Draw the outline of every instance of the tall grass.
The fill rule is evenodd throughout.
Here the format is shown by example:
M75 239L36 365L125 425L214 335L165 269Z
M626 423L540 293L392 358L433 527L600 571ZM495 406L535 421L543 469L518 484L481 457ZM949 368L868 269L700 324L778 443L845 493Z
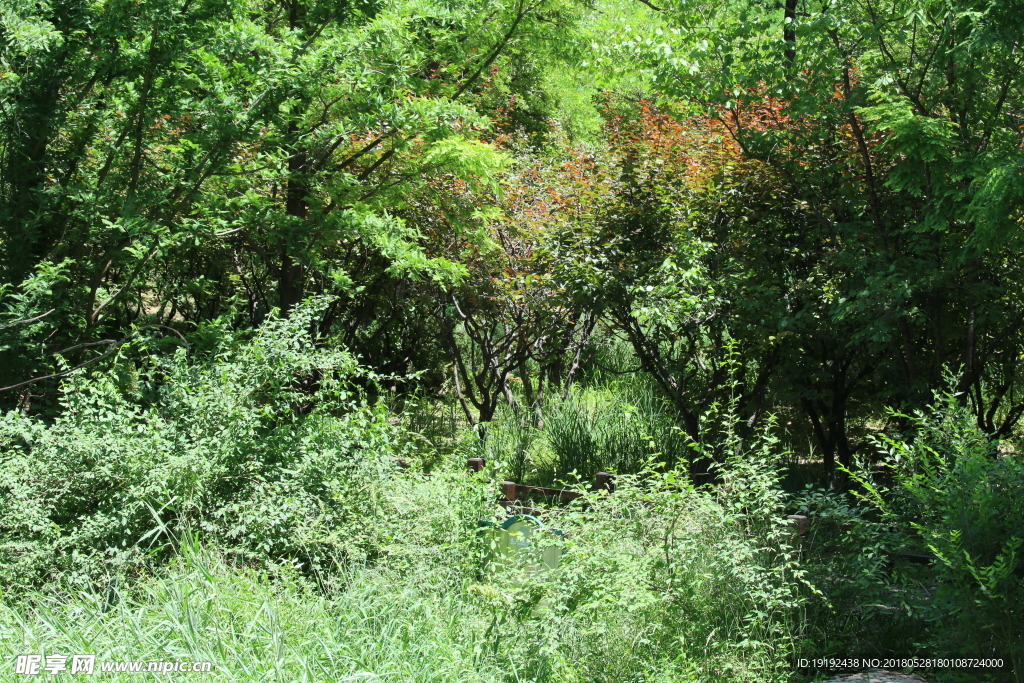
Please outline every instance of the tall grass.
M494 465L494 470L504 473L504 477L517 482L524 482L532 478L538 447L542 445L545 430L536 425L532 413L517 406L505 406L501 413L501 420L486 426L486 439L478 444L481 454Z
M220 552L189 537L179 545L175 559L138 584L109 585L105 590L35 592L0 607L0 680L13 672L13 660L20 654L94 654L98 661L212 661L213 670L189 680L228 681L362 681L520 683L637 683L689 681L766 683L788 680L786 641L777 630L786 607L785 562L765 555L747 519L708 495L648 476L623 480L621 490L605 498L592 498L590 511L566 510L556 522L572 533L560 569L545 575L529 574L515 564L481 565L481 540L470 527L461 534L468 542L454 553L444 551L445 541L411 529L408 537L394 537L388 556L377 563L336 565L329 580L312 583L297 572L281 572L272 578L257 569L232 564ZM441 499L443 492L435 479L424 479L407 504ZM108 674L103 680L139 680L138 674ZM432 515L423 515L421 525L430 527Z
M13 661L18 654L95 654L98 661L136 661L181 660L214 662L211 673L189 675L190 680L283 682L288 681L505 681L504 672L480 657L476 644L485 625L478 608L438 576L401 577L382 569L342 568L345 588L331 596L318 595L297 577L284 577L272 582L256 571L229 566L216 553L194 546L185 548L175 563L156 577L130 589L120 588L108 593L81 592L73 595L36 595L32 609L0 606L0 650L5 669L0 675L5 681L13 672ZM103 680L139 680L139 674L107 674Z
M468 433L466 419L453 400L442 400L415 395L388 399L388 409L394 421L401 426L401 431L407 441L407 455L416 457L415 467L424 471L429 471L450 459L464 455L476 439Z
M688 440L652 388L637 380L629 383L618 377L615 388L591 385L573 388L565 398L553 397L546 402L541 412L543 428L535 428L529 416L508 408L503 409L489 426L485 451L488 458L501 465L503 476L517 481L548 486L561 482L592 481L596 473L603 471L624 474L636 473L653 466L667 470L687 461L691 451L688 447Z

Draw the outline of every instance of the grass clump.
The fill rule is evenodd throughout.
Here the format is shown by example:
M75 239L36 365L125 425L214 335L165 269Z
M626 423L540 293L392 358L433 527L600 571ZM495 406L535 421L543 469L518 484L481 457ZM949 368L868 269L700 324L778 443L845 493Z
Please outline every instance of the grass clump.
M498 464L504 476L514 481L549 486L578 479L589 483L599 471L633 475L653 467L666 471L688 461L693 452L688 446L689 440L672 419L664 404L649 386L639 381L630 384L619 380L614 387L606 386L575 387L563 398L556 396L548 399L541 410L539 423L534 414L509 408L501 410L495 420L488 425L484 456Z
M274 581L258 570L235 566L216 552L191 543L173 562L137 585L102 592L86 591L69 594L35 594L32 609L0 606L3 659L8 662L23 653L57 654L90 653L102 661L213 661L211 673L187 676L211 681L499 681L503 677L474 650L474 629L480 624L473 605L451 589L446 577L428 573L415 577L359 567L339 567L337 580L344 585L324 595L295 574L278 575ZM138 673L104 675L104 680L138 680Z

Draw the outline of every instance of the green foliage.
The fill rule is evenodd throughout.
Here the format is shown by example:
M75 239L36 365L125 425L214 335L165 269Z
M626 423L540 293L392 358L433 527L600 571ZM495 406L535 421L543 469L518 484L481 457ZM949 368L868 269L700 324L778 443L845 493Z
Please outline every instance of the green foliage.
M811 518L801 551L809 582L820 591L820 599L810 600L804 646L811 656L898 656L911 651L923 656L959 656L1003 659L1004 668L987 672L988 680L1019 680L1022 638L1020 632L1022 569L1019 558L1021 505L1017 495L1024 470L1017 456L999 454L996 442L980 430L958 395L937 393L934 406L908 417L905 431L885 433L874 443L884 457L873 468L865 457L850 471L854 487L851 492L808 489L792 501L794 511ZM939 680L964 680L960 672L938 669L931 673Z
M675 424L665 405L650 387L640 386L614 393L595 390L572 391L566 399L550 405L546 420L546 436L553 458L550 467L552 480L567 480L573 475L590 482L598 471L634 474L653 466L671 469L689 460L688 440Z
M895 529L879 521L871 506L860 503L847 492L836 489L815 489L810 485L790 502L792 512L809 517L805 535L798 541L801 562L809 587L800 648L802 657L871 657L904 656L908 653L928 653L923 644L927 626L921 615L929 595L927 568L899 561L895 554L901 551L920 551L907 536L905 529Z
M617 476L615 493L588 493L581 505L554 515L550 523L565 532L565 551L560 569L545 584L535 581L517 590L522 599L542 609L543 649L557 681L786 680L791 632L801 599L795 590L801 576L788 542L789 535L781 519L783 495L777 487L774 446L769 439L739 453L722 468L723 488L718 492L694 489L684 469ZM509 578L494 580L508 587Z
M513 408L500 410L493 421L487 425L482 455L507 479L544 486L579 481L590 483L598 472L634 474L653 468L664 471L688 464L693 453L689 440L676 423L671 410L648 383L634 376L628 382L619 378L613 383L589 382L589 386L575 385L565 397L549 398L540 410L533 415Z
M154 634L191 629L188 584L201 585L204 625L231 646L218 656L179 638L172 647L232 661L252 679L384 677L522 681L784 680L786 663L801 654L1002 655L1024 671L1020 639L1024 576L1020 459L998 450L1024 417L1024 260L1020 259L1022 57L1020 0L896 0L892 4L665 0L73 0L0 3L0 402L0 578L7 593L40 612L3 612L4 629L25 629L31 647L71 647L58 627L87 612L91 643L107 652L159 651ZM599 470L616 472L620 488L549 513L568 549L558 572L483 566L478 520L497 518L493 478L584 488ZM787 507L816 520L798 546L783 523L773 411L807 452L787 456L817 480ZM924 410L949 368L960 366L955 394ZM936 555L929 567L901 561L905 551ZM483 476L464 471L468 455L487 458ZM256 630L273 634L280 656L272 659ZM277 600L290 615L285 626L269 617ZM58 606L46 613L44 592L62 591Z
M476 553L449 556L447 565L433 565L426 557L438 539L417 532L395 539L417 571L399 572L384 566L336 566L326 594L317 591L293 571L278 571L276 579L229 561L187 536L179 540L177 559L135 585L62 593L32 593L33 607L0 605L0 652L6 660L23 653L94 653L99 660L169 660L213 661L210 681L309 679L345 682L392 675L411 681L505 682L531 680L539 683L685 681L784 681L785 649L765 641L776 631L783 606L771 597L789 601L782 566L752 566L751 557L770 564L773 554L747 535L743 519L730 514L712 499L667 478L643 482L624 478L624 489L606 501L595 501L601 515L569 513L559 522L579 529L557 577L531 576L526 583L513 567L484 581L468 582L459 570L478 568ZM435 499L447 486L421 480L435 504L427 528L445 513ZM475 533L464 525L460 536L472 540ZM665 561L671 562L671 581L665 581ZM546 607L534 610L546 594Z
M537 448L547 430L542 430L535 427L533 416L515 406L510 405L491 422L477 427L484 438L480 443L482 447L482 455L493 467L494 471L501 473L506 479L522 483L534 481L537 462Z
M938 557L935 569L936 594L926 607L925 616L933 622L932 645L943 651L1005 658L1020 680L1024 651L1019 625L1024 617L1024 559L1019 551L1024 540L1024 506L1018 494L1024 484L1024 465L1018 456L999 454L997 443L979 429L958 397L950 393L937 395L934 406L909 418L910 433L906 437L887 436L881 442L895 485L889 489L877 488L861 475L870 499L884 512L883 522L916 532L922 545Z
M700 293L693 326L722 346L736 340L746 363L770 376L770 400L779 406L797 406L804 412L831 477L834 459L849 467L854 444L850 424L880 417L885 404L909 411L924 406L946 367L966 366L962 385L985 431L1006 438L1021 415L997 386L1015 386L1020 356L1019 311L1003 308L1019 300L1016 250L1020 219L1019 124L1013 113L1021 95L1020 54L1012 37L1017 2L939 2L911 0L892 4L820 5L795 0L774 5L753 2L671 3L663 8L664 25L628 21L609 48L620 60L638 60L654 71L660 111L673 113L681 128L703 129L704 141L678 140L698 170L682 209L706 246L692 284L666 304L638 301L638 310L687 323L686 296ZM692 396L704 393L682 368L666 374L650 343L644 370L669 377ZM664 252L678 249L678 241L646 225L644 230ZM628 260L614 259L612 271L621 285L636 278ZM664 187L665 173L641 175L644 189ZM671 289L673 274L660 272L651 292ZM684 273L693 264L680 257L675 262ZM720 154L699 153L716 142ZM652 161L653 152L635 165L641 169ZM640 120L654 120L658 112L651 109Z
M614 494L588 494L580 506L553 512L548 522L568 533L548 540L566 545L561 567L552 573L532 573L512 565L483 567L477 524L494 489L461 468L438 467L432 476L390 470L380 477L371 458L368 478L350 463L345 475L360 492L316 501L320 519L345 504L360 516L356 525L334 516L330 529L313 519L281 532L322 537L320 553L337 561L308 567L282 562L280 537L257 547L204 522L223 519L223 506L191 507L192 521L164 520L161 540L175 551L169 564L121 551L104 560L101 569L117 577L132 558L150 574L131 582L106 580L101 590L74 578L97 567L95 558L81 552L66 559L43 593L24 587L17 603L0 608L5 654L90 652L102 659L214 661L212 680L267 680L306 675L322 680L356 680L360 674L400 673L404 680L514 681L762 681L787 680L791 630L801 601L793 587L800 577L782 520L773 441L767 438L735 453L723 470L721 491L695 490L683 472L648 472L620 477ZM168 382L193 398L190 422L211 423L225 407L197 388L203 378L217 386L236 374L241 355L264 385L290 386L280 371L269 372L257 358L301 360L314 353L290 322L236 349L212 343L207 370L192 368L193 383ZM300 448L311 440L322 450L305 418L281 419L276 436L282 447ZM274 513L233 478L234 517L249 520ZM159 464L121 446L116 411L108 395L102 407L111 450L152 467ZM350 408L342 425L369 438L388 427L373 422L368 412ZM101 533L132 533L96 514L85 519L97 540ZM79 428L80 447L63 449L63 455L99 450L91 433ZM52 538L65 548L86 537L65 527L65 537ZM225 460L212 438L201 445L215 464ZM270 498L275 510L303 501L292 486L293 499ZM113 497L122 510L133 509L117 483ZM231 420L245 422L248 406L239 401ZM138 420L163 403L128 412ZM321 468L341 453L335 440L334 452L316 462ZM280 468L298 469L298 461L280 456ZM49 435L38 426L32 443L41 444ZM105 397L86 382L77 391ZM52 496L49 504L66 507L71 500ZM358 551L372 546L371 564ZM269 483L274 472L265 466L260 473ZM290 480L283 471L275 482L284 487ZM277 405L267 400L261 409L273 413ZM162 436L186 427L167 425Z
M187 542L176 562L131 589L123 586L107 592L79 592L73 595L38 594L35 608L23 611L6 605L0 606L0 654L6 663L25 653L66 654L91 653L101 661L212 661L211 673L195 675L205 681L255 681L312 680L342 683L393 677L403 681L495 682L506 680L497 662L479 656L473 636L481 630L478 609L447 581L426 575L412 577L354 567L338 572L344 587L323 597L293 574L269 581L267 575L234 564L208 549ZM110 681L138 680L138 673L103 676Z
M16 287L11 283L0 283L0 300L4 300L5 310L0 315L0 365L0 381L8 386L24 380L27 370L39 377L51 366L45 360L48 335L52 332L53 318L61 319L70 313L59 292L68 282L69 262L64 262L59 265L46 264Z
M400 216L410 204L421 202L429 180L443 178L497 191L496 178L506 158L491 142L491 116L517 94L544 88L504 76L511 71L543 71L547 66L539 51L557 59L559 39L571 34L579 13L574 1L449 3L220 0L189 2L103 0L99 2L4 4L0 34L0 266L6 297L20 296L16 287L63 265L67 283L54 293L58 311L45 320L47 345L0 378L3 387L55 369L51 353L73 347L71 365L94 359L80 343L120 337L135 324L158 324L183 330L229 314L253 329L275 306L286 313L308 294L345 295L335 306L357 322L348 343L370 340L366 361L380 368L411 351L377 343L376 312L394 305L383 286L426 279L452 284L466 276L460 256L444 249L448 239L479 228L487 208L478 206L437 234ZM404 311L382 323L389 333L415 338ZM32 391L22 390L20 400L32 404ZM498 82L501 96L486 94Z
M144 356L139 368L124 360L119 375L72 376L64 385L60 415L51 424L12 411L1 420L3 504L0 508L4 585L13 590L54 580L85 584L143 571L173 535L192 530L225 547L241 561L299 566L306 571L324 570L342 556L362 557L379 551L378 531L363 520L380 517L397 438L379 406L368 405L352 382L365 376L349 353L317 347L307 333L312 309L307 309L287 320L270 319L249 341L216 326L205 329L206 349L190 353L183 348L171 357Z

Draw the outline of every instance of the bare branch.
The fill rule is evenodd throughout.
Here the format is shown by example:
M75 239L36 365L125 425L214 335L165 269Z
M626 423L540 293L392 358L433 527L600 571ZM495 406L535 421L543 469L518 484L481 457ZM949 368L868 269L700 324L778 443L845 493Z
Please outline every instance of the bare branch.
M10 322L0 326L0 329L5 329L12 326L20 324L25 324L35 322L53 313L57 309L53 308L48 311L42 314L32 318L24 319Z
M95 358L91 359L65 371L41 377L35 378L10 386L0 388L0 392L6 391L49 379L57 378L65 376L81 368L101 360L115 353L118 349L120 345L115 345L103 354Z

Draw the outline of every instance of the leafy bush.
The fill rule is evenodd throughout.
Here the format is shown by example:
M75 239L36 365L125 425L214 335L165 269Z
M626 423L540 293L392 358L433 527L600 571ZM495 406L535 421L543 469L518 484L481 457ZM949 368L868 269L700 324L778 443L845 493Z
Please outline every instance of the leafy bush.
M552 515L549 525L564 531L565 552L558 570L524 581L522 573L506 571L491 577L492 592L479 591L492 602L497 626L489 642L508 637L531 614L541 614L529 643L542 656L533 659L532 668L519 670L523 679L597 682L721 680L758 682L787 679L801 597L798 589L802 576L789 543L791 535L783 520L784 495L777 485L775 443L766 437L754 444L735 443L734 455L722 468L720 489L694 489L685 470L653 471L618 476L614 493L589 493L575 506ZM546 542L561 543L558 536Z
M879 443L895 484L890 488L874 485L863 469L857 479L884 515L883 521L918 537L919 543L939 558L934 569L935 595L926 605L924 616L932 623L931 646L938 652L974 657L1002 657L1019 681L1024 680L1024 575L1024 501L1019 494L1024 488L1024 465L1019 456L999 454L997 442L980 430L969 409L951 393L938 396L934 407L907 417L912 428L908 434L884 436Z
M810 519L800 542L800 562L810 587L806 604L800 656L804 658L905 657L921 651L920 644L925 628L920 612L927 597L927 567L896 561L896 552L912 549L904 532L879 521L876 509L843 490L808 487L790 501L791 510Z
M815 519L803 541L802 560L810 581L826 600L809 602L806 657L971 657L1003 659L1005 668L985 671L986 680L1021 680L1022 632L1019 625L1024 617L1024 567L1019 552L1024 524L1024 508L1017 493L1024 484L1024 466L1018 457L1000 455L995 441L979 429L968 408L952 394L939 395L932 409L903 417L908 427L904 433L884 435L875 442L883 461L872 466L866 457L850 474L852 491L808 489L792 501L797 511ZM929 675L941 680L977 680L975 670L967 670L964 679L953 669L938 669ZM917 562L909 562L906 553L916 557Z
M189 353L182 349L170 358L141 354L140 368L126 362L113 375L75 376L64 384L61 415L50 424L12 411L0 419L0 579L5 587L23 587L59 577L81 584L137 572L158 559L170 535L196 530L243 562L298 565L307 570L327 570L338 555L361 556L377 551L376 527L366 521L382 517L397 435L381 409L362 400L352 381L365 375L348 352L318 347L306 332L314 309L306 308L286 320L270 320L249 341L237 338L222 327L207 327L194 343L206 350Z

